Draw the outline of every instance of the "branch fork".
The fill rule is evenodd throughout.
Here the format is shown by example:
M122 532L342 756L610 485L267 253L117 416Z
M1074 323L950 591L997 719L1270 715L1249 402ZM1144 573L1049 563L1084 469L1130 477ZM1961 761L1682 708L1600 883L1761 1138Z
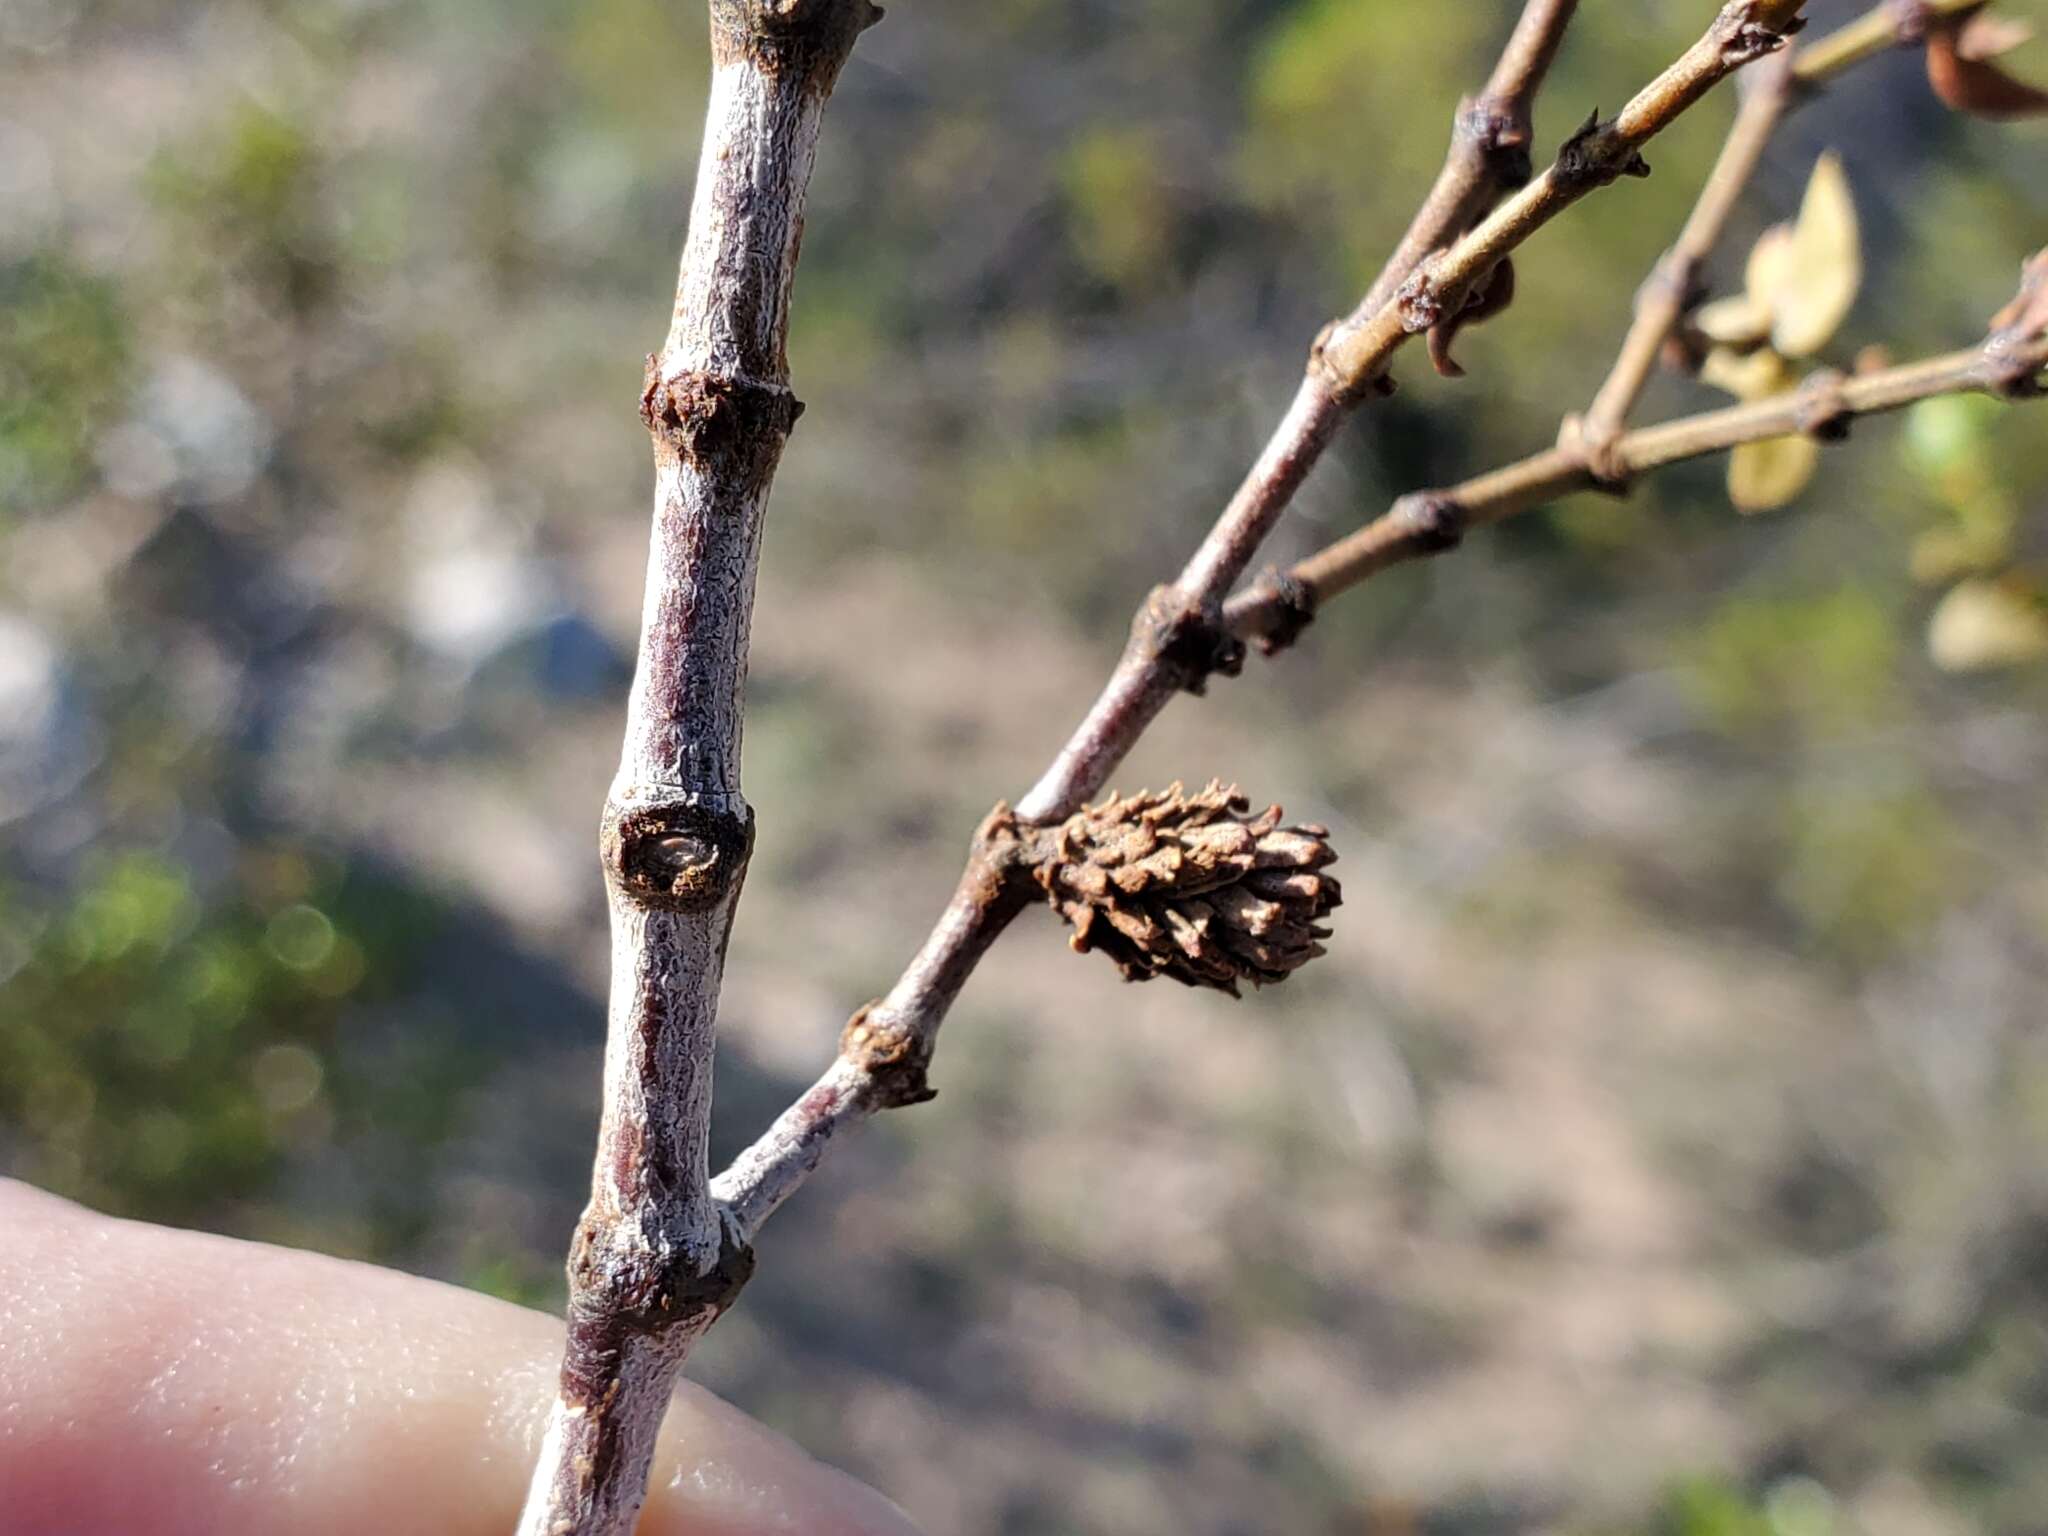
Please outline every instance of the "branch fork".
M2048 356L2048 256L1981 348L1858 378L1826 377L1791 395L1628 434L1620 425L1696 288L1698 267L1794 87L1783 69L1751 101L1686 233L1639 296L1626 359L1561 446L1447 489L1410 493L1370 526L1288 570L1269 569L1233 598L1230 593L1353 407L1390 390L1393 353L1419 333L1444 372L1453 331L1503 306L1512 291L1511 254L1546 223L1593 189L1646 171L1641 147L1734 70L1777 50L1801 24L1799 0L1730 0L1702 37L1609 121L1589 117L1542 174L1531 177L1532 104L1575 8L1573 0L1529 0L1484 92L1461 103L1439 179L1361 304L1318 335L1296 396L1245 480L1178 576L1147 595L1105 690L1035 786L983 820L952 898L892 988L855 1012L825 1073L716 1179L706 1166L716 994L754 829L739 783L740 700L762 516L782 446L802 409L789 387L785 343L790 290L821 109L858 33L880 15L867 0L710 0L714 63L709 119L671 332L649 365L641 406L656 458L656 506L639 669L601 840L615 944L604 1110L590 1206L576 1231L565 1361L521 1536L625 1536L642 1500L653 1439L682 1359L746 1284L755 1234L845 1132L875 1113L932 1098L927 1072L945 1015L987 950L1026 908L1043 900L1073 927L1073 947L1104 950L1125 974L1220 987L1279 980L1314 955L1338 893L1325 829L1283 825L1278 807L1256 814L1233 786L1096 799L1130 748L1174 696L1241 669L1247 640L1270 652L1293 641L1329 597L1387 565L1452 549L1468 531L1577 488L1620 489L1634 473L1764 435L1838 432L1853 417L1953 388L2032 393ZM1868 55L1862 33L1831 51L1829 70ZM1965 0L1923 0L1947 13Z

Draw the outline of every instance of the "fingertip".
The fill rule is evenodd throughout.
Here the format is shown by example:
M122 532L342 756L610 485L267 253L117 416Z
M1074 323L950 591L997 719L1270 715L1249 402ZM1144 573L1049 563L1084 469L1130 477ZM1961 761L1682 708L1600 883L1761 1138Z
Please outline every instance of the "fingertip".
M346 1261L105 1218L22 1185L0 1185L0 1536L227 1536L236 1532L290 1530L302 1536L375 1530L382 1536L497 1536L513 1527L554 1389L562 1332L558 1320L450 1286ZM891 1502L700 1388L684 1383L664 1428L641 1536L902 1536L915 1530Z
M814 1458L786 1436L745 1415L699 1386L683 1382L662 1434L639 1536L735 1536L797 1531L809 1536L918 1536L917 1529L894 1502L848 1474ZM732 1524L713 1528L702 1524L701 1511L716 1507Z

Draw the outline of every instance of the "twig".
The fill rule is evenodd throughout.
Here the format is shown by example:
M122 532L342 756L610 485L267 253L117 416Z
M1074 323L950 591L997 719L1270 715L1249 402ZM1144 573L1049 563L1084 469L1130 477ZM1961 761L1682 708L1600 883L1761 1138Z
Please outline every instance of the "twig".
M1529 0L1482 93L1459 102L1446 159L1433 188L1352 316L1361 325L1384 306L1423 259L1446 246L1490 211L1503 193L1527 184L1532 172L1533 103L1576 9L1576 0Z
M1620 480L1747 443L1804 432L1828 441L1845 435L1851 422L1943 394L1982 392L2015 399L2033 396L2033 377L2048 365L2048 303L2028 331L2002 327L1978 346L1851 378L1823 369L1797 389L1765 400L1693 415L1623 434L1610 445L1607 457ZM1597 475L1574 447L1549 449L1450 487L1405 495L1369 525L1241 592L1224 607L1231 632L1274 650L1288 644L1317 606L1390 566L1453 548L1467 529L1499 522L1575 491L1616 488L1606 469Z
M1596 458L1610 450L1649 379L1666 341L1696 298L1700 270L1719 241L1729 217L1754 172L1779 121L1794 98L1792 58L1772 60L1755 73L1713 169L1675 244L1660 259L1638 296L1633 320L1612 369L1579 424L1584 449Z
M1419 264L1380 308L1363 320L1355 313L1325 329L1311 351L1308 373L1281 427L1174 586L1157 590L1141 612L1121 663L1092 710L1048 771L1018 805L1018 814L1031 821L1058 820L1100 790L1113 769L1177 691L1198 689L1210 672L1233 673L1242 655L1216 621L1216 607L1242 573L1350 407L1389 386L1383 375L1395 352L1410 338L1456 316L1501 260L1572 203L1625 175L1647 174L1639 149L1714 85L1743 64L1775 51L1797 24L1801 0L1730 0L1696 43L1604 125L1593 116L1567 140L1554 163L1450 246Z
M727 938L753 840L753 816L740 791L741 696L763 513L784 442L801 408L789 387L785 348L790 290L822 108L859 31L879 14L864 0L711 0L713 71L707 125L671 328L659 355L650 357L642 408L657 462L653 530L639 654L619 769L605 806L601 842L612 931L611 1001L601 1120L591 1198L571 1245L566 1346L560 1380L520 1528L524 1536L623 1536L634 1527L656 1435L685 1352L729 1303L752 1269L752 1253L710 1194L707 1158L716 1008Z
M1799 74L1802 84L1816 83L1895 46L1920 42L1913 29L1930 19L1980 8L1984 0L1888 0L1801 51Z
M1242 662L1243 646L1224 625L1221 603L1351 408L1386 387L1383 369L1404 341L1457 308L1502 258L1574 201L1640 167L1639 148L1736 67L1776 50L1798 23L1801 0L1731 0L1697 43L1607 124L1590 121L1568 140L1556 163L1442 251L1397 280L1395 293L1369 314L1356 312L1326 329L1313 348L1304 381L1268 445L1177 581L1153 590L1134 621L1131 637L1110 681L1044 776L1016 805L1016 819L1041 826L1063 820L1096 794L1154 718L1179 691L1198 691L1211 672L1233 673ZM832 1066L712 1186L739 1235L747 1238L807 1178L837 1134L879 1110L929 1097L926 1072L943 1018L979 959L1032 896L1017 877L1014 855L993 832L1001 817L983 823L952 899L916 957L887 994L854 1014ZM1515 90L1523 116L1570 9L1532 0L1493 79Z
M1614 364L1578 425L1579 442L1597 465L1627 424L1665 345L1696 296L1700 271L1718 243L1773 134L1787 112L1812 97L1821 86L1856 64L1901 41L1901 8L1889 0L1827 36L1783 55L1747 77L1749 87L1706 184L1673 246L1663 255L1639 294L1632 322ZM1923 13L1965 11L1983 0L1930 0Z
M1732 71L1781 47L1787 34L1797 28L1802 0L1734 0L1720 11L1704 35L1605 124L1593 116L1567 141L1553 164L1446 251L1419 266L1390 302L1361 324L1342 323L1324 336L1315 361L1339 395L1355 395L1374 386L1396 350L1410 337L1456 314L1499 261L1557 215L1590 192L1621 177L1649 174L1640 152L1643 146Z

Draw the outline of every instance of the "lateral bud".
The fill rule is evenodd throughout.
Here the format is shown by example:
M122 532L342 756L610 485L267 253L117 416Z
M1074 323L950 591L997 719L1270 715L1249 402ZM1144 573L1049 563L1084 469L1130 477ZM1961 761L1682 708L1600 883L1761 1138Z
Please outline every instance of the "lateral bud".
M1169 583L1152 589L1134 619L1130 644L1135 651L1155 657L1172 670L1181 689L1200 695L1210 675L1237 676L1245 659L1245 644L1227 630L1219 604L1200 602Z
M600 832L601 857L609 880L636 904L660 910L686 912L703 910L726 900L738 887L752 849L755 825L752 809L741 802L734 808L712 806L679 794L676 799L615 800L607 805Z
M786 385L698 370L666 375L658 355L649 353L639 405L642 421L660 442L691 462L700 464L715 457L765 448L778 449L805 408Z

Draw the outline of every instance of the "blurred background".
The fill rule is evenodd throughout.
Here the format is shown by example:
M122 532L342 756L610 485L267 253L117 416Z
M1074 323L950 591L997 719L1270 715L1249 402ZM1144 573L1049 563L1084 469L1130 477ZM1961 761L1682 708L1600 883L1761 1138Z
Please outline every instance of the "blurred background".
M1126 789L1219 775L1335 829L1347 899L1328 960L1245 1002L1121 982L1033 917L984 965L947 1028L932 1103L848 1143L763 1238L760 1276L692 1363L695 1376L893 1495L932 1530L1943 1536L2040 1533L2048 1485L2048 671L1939 672L1924 637L1956 541L2023 570L2048 524L2048 415L1972 400L1861 426L1789 511L1738 518L1714 462L1529 517L1344 598L1292 653L1174 707L1117 781ZM669 306L708 67L701 6L642 0L7 0L0 7L0 1168L109 1210L365 1257L551 1307L597 1109L605 940L593 834L615 755L642 583L651 466L634 400ZM850 1008L885 988L944 900L977 817L1027 787L1106 672L1136 599L1184 557L1279 415L1317 326L1355 300L1441 160L1453 100L1482 77L1516 7L1365 0L905 0L860 45L832 103L814 185L790 354L807 412L776 486L757 616L745 769L761 832L727 972L717 1146L740 1146L821 1067ZM1527 248L1514 310L1462 339L1460 383L1403 354L1400 395L1360 416L1296 502L1275 553L1301 554L1411 490L1544 446L1605 372L1634 286L1677 227L1733 111L1725 90L1653 146L1654 178L1595 196ZM1904 53L1862 67L1779 136L1713 273L1725 292L1758 230L1790 214L1822 148L1843 154L1865 234L1866 287L1831 356L1881 341L1902 358L1973 341L2048 228L2045 135L1951 116ZM1538 113L1539 164L1594 104L1610 111L1700 29L1706 0L1585 4ZM1644 419L1724 398L1664 379Z

